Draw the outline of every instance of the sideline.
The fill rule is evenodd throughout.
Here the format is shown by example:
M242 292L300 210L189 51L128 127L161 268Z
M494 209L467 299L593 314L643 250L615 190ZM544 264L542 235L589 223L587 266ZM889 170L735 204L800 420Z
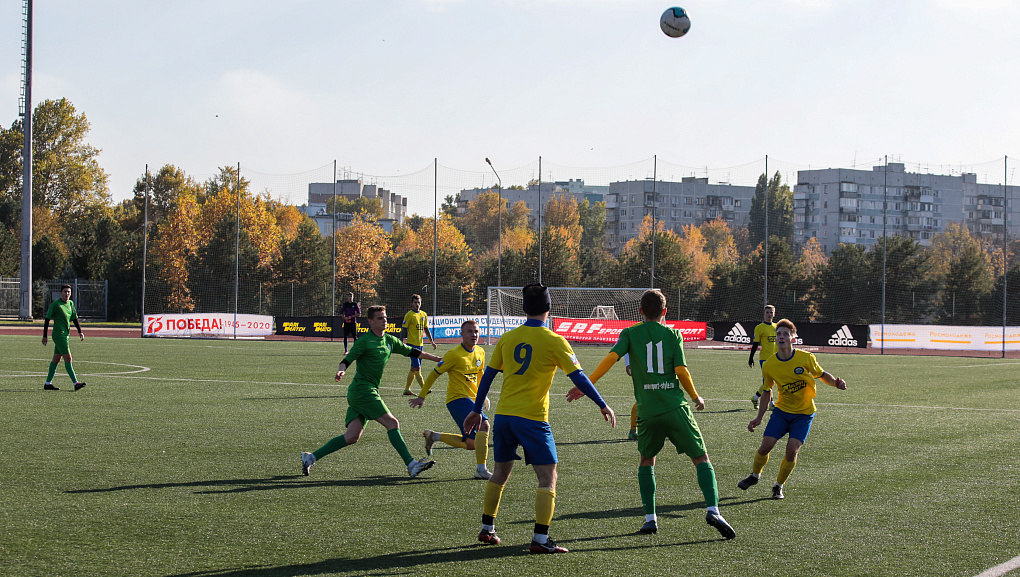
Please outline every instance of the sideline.
M994 567L990 568L979 574L975 577L999 577L1016 569L1020 569L1020 555L1012 559Z

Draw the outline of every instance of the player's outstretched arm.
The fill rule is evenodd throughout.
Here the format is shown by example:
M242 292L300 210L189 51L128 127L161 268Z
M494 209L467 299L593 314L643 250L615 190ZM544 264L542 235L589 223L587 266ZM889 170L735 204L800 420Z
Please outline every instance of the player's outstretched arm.
M608 372L608 371L620 358L617 353L610 351L602 360L589 378L592 385ZM586 395L577 385L568 391L566 398L569 403Z
M837 378L827 372L823 372L822 376L820 378L823 382L840 390L847 390L847 384L845 380L841 378Z
M756 352L760 346L760 342L755 341L752 344L748 361L748 366L753 369L754 363L754 356Z

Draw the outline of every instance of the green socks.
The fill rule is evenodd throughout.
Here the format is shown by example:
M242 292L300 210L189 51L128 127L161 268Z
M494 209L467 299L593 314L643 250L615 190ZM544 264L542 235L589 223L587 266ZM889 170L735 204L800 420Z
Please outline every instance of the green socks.
M717 507L719 503L718 487L713 465L709 460L696 465L698 483L703 493L707 507Z
M409 464L414 460L398 427L386 432L391 444L397 451L403 460L405 465Z
M312 453L315 456L316 460L323 458L323 457L343 448L347 446L346 438L342 435L334 438L329 441L324 445Z
M646 515L650 515L655 513L655 501L656 483L654 475L654 466L639 466L638 475L639 485L643 510Z
M49 370L48 375L46 381L48 383L52 383L58 364L55 362L51 362L49 366Z
M65 369L67 373L71 379L73 383L77 384L78 382L71 362L65 362Z

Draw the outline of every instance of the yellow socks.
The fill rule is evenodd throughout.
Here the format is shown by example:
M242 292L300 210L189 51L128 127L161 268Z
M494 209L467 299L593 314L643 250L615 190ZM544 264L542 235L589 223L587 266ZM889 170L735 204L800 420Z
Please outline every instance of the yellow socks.
M408 374L406 382L405 391L406 392L410 391L412 383L415 381L415 372L411 370Z
M786 460L785 456L780 465L779 471L776 482L781 485L785 483L788 478L796 465L796 460L791 462Z
M489 481L486 485L483 504L483 515L494 517L497 515L502 493L505 486Z
M444 433L440 433L440 441L448 445L459 448L464 449L468 448L461 435L456 434Z
M536 524L550 526L553 516L555 507L555 492L547 488L540 487L536 491Z
M754 459L752 468L752 472L756 475L760 475L762 472L769 459L769 454L762 455L756 451L754 455Z
M488 431L484 432L478 431L475 436L475 445L476 463L479 465L485 465L487 460L488 450L488 438L489 434Z

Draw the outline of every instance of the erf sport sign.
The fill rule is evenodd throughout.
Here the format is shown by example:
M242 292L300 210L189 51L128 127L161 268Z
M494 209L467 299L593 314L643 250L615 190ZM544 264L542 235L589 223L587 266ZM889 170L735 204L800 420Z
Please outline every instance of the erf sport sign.
M635 321L629 321L598 319L588 319L554 318L552 327L555 332L572 342L613 344L618 340L622 330L635 324ZM706 340L707 326L705 322L683 321L663 321L667 327L679 330L683 336L684 341L691 341Z

